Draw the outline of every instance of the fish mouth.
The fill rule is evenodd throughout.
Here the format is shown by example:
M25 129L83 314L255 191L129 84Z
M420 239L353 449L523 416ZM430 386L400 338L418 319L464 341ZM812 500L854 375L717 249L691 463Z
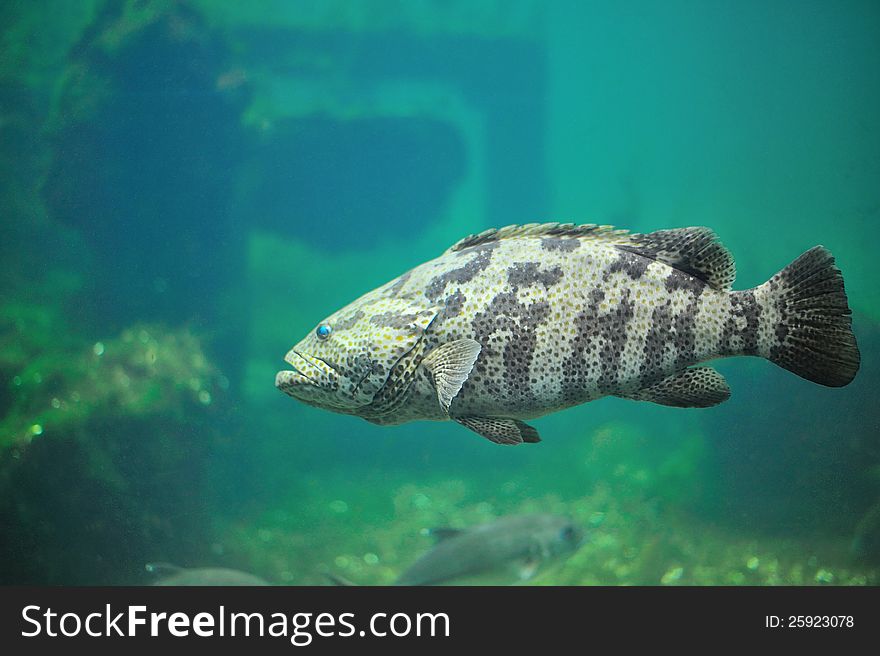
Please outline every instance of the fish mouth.
M293 395L293 390L304 385L313 385L312 381L298 371L294 370L282 370L277 372L275 380L275 384L276 388L280 389L286 393Z
M292 348L285 356L284 360L294 368L290 370L283 370L276 373L275 386L288 393L296 387L306 385L330 390L334 385L338 377L338 371L330 364L321 358L305 355Z

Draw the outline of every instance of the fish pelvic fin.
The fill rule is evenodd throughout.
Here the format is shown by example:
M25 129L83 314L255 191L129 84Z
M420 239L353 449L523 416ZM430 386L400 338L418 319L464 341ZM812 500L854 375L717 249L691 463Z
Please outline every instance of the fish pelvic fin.
M831 253L820 245L807 251L765 283L754 290L754 298L769 316L764 325L763 347L759 350L759 354L803 378L830 387L842 387L852 381L860 367L860 353L851 325L851 313L845 291L843 278Z

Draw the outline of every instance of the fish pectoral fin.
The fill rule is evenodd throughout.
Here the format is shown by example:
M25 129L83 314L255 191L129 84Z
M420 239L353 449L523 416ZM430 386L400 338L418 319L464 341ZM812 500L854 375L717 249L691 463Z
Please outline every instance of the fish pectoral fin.
M454 420L469 429L497 444L512 445L541 442L541 439L536 429L519 420L506 418L466 416L464 417L453 417Z
M440 405L447 414L452 401L459 392L470 374L482 348L479 342L472 339L465 338L442 344L431 351L422 362L433 378Z
M518 575L520 580L525 581L534 577L538 570L541 562L539 558L535 557L529 557L522 562L518 568Z
M620 395L624 398L647 401L662 405L674 407L692 407L701 408L715 406L727 400L730 395L730 389L724 377L714 369L706 367L696 367L688 369L666 378L651 386L642 389L630 395Z

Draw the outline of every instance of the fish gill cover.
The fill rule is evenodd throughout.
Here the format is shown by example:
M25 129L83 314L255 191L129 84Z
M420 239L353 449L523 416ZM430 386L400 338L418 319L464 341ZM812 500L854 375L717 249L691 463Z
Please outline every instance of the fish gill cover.
M880 295L871 228L879 217L880 10L871 3L741 5L641 2L625 8L567 1L385 3L341 0L249 3L160 0L46 0L0 7L0 489L0 583L74 585L154 583L144 564L174 563L179 582L236 578L288 585L328 583L328 574L361 584L398 583L439 548L425 528L480 535L521 517L551 517L562 529L514 532L507 582L549 584L877 584L880 580L880 441L874 391L880 386ZM299 374L334 378L322 349L342 342L373 343L356 331L369 328L411 347L392 361L351 356L355 384L344 401L300 394L343 413L326 412L286 398L271 384L286 352ZM559 233L559 223L614 225L631 235L603 245ZM784 368L751 357L719 360L680 372L706 344L708 356L755 352ZM394 292L381 305L336 312L390 281ZM567 526L587 536L544 567L546 545L564 545ZM532 239L519 239L487 230L532 223ZM697 293L716 300L716 312L688 313ZM685 257L666 237L697 238ZM651 321L637 319L638 298L650 299ZM511 450L474 435L502 440L532 442ZM587 298L567 314L553 302ZM399 361L404 377L386 376Z

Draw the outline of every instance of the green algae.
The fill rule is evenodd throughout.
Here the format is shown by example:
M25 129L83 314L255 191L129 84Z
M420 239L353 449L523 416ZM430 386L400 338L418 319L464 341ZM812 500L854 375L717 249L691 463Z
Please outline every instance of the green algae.
M53 435L75 433L85 429L94 420L109 421L124 417L140 418L161 415L181 420L186 418L191 409L207 405L199 394L206 392L213 398L221 395L227 383L206 358L196 337L185 330L171 332L156 326L142 325L125 330L120 336L71 350L55 347L35 356L24 349L20 340L9 339L8 343L20 347L4 354L0 361L22 365L11 378L13 398L7 413L0 423L0 433L5 437L0 449L23 448L35 437L33 426L41 426L40 439L50 439ZM25 312L18 316L23 325L33 328L39 321Z
M309 496L297 495L294 512L278 509L261 513L249 522L217 523L216 540L224 545L225 559L283 585L327 585L327 571L364 585L388 585L434 543L423 529L441 526L464 527L490 521L504 514L542 512L568 515L587 528L587 541L575 554L525 584L538 585L875 585L880 581L880 570L873 566L853 563L848 557L844 542L836 539L817 541L741 532L710 526L691 515L672 508L663 509L653 500L637 494L624 498L601 484L590 494L572 499L550 494L539 498L510 492L510 486L493 498L481 498L479 483L452 480L418 483L369 477L340 483L332 492L354 502L353 507L334 516L320 488L307 486ZM374 500L364 507L355 501L368 495ZM601 513L602 521L596 526L596 513Z
M860 339L872 331L880 314L872 244L864 229L876 216L875 87L861 83L875 68L854 66L852 52L829 53L825 41L803 53L810 79L772 77L784 61L755 66L759 79L726 74L742 62L718 48L701 58L663 13L618 34L614 8L596 11L596 21L566 20L561 11L532 2L432 2L368 11L365 2L271 3L259 9L243 3L58 1L3 4L0 43L0 203L8 219L0 229L0 520L17 539L3 550L2 582L97 583L137 582L144 560L166 559L185 564L225 564L257 573L278 584L323 584L328 570L361 583L390 583L432 543L421 531L430 526L468 526L520 511L568 514L589 528L591 540L567 561L537 578L532 584L621 585L878 585L877 564L852 562L847 524L855 524L878 493L872 359L854 389L821 398L831 417L791 433L772 413L784 403L757 364L740 377L730 406L696 417L608 400L546 420L547 441L528 452L495 450L442 426L421 424L381 430L293 405L270 385L285 350L321 316L493 221L607 221L636 231L690 224L712 226L736 255L742 286L760 283L815 241L831 247L846 275ZM113 281L95 272L87 225L64 227L44 200L72 181L67 175L45 182L63 130L78 135L116 93L111 72L151 30L192 44L219 37L229 60L215 62L208 79L222 95L254 94L232 118L255 150L315 114L346 124L381 116L398 122L427 117L455 127L465 145L468 172L444 207L412 207L413 221L435 212L439 217L415 237L371 214L367 197L350 228L380 232L376 247L344 252L299 238L297 207L291 207L288 229L253 224L252 196L264 162L248 158L230 196L235 220L249 226L234 276L246 282L252 305L244 317L244 375L227 382L210 353L217 325L188 327L189 315L109 327L89 311L92 292ZM502 142L504 158L517 159L510 141L488 128L505 116L487 112L473 82L454 69L433 77L415 63L407 75L381 70L377 80L364 79L360 47L403 35L396 46L489 44L479 53L506 57L508 45L528 42L527 58L500 61L492 77L525 62L548 67L547 88L499 86L491 94L521 102L543 92L538 119L546 120L549 200L535 216L496 212L518 184L514 172L486 154L488 143ZM817 508L813 496L786 491L785 505L758 490L733 503L730 483L787 449L798 491L824 486L832 500ZM718 451L717 441L745 437L734 407L765 422L767 441L747 451ZM617 69L632 42L659 53L648 68ZM831 29L853 48L877 52L844 17L836 16ZM806 393L789 380L784 417L797 413ZM834 454L857 452L864 476L834 462ZM672 85L657 84L684 61L689 74ZM752 34L756 52L767 49L769 32ZM271 58L258 53L264 35L275 39ZM798 510L800 528L775 529ZM195 248L226 264L228 258L197 242ZM72 215L87 221L91 198ZM208 486L202 476L212 464L219 472ZM694 116L695 97L712 109ZM749 104L745 113L727 102L742 98ZM533 126L520 124L515 137L529 136ZM763 522L748 513L764 503ZM219 488L225 501L208 506ZM763 391L745 401L750 385ZM831 111L835 97L846 112Z

